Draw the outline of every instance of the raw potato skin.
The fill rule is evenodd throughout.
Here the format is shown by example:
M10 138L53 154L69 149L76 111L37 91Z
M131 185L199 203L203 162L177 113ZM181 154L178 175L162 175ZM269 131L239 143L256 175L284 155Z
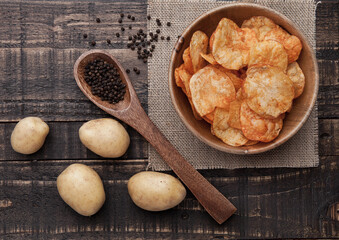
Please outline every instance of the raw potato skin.
M40 149L43 145L46 138L49 132L49 127L44 121L37 117L26 117L18 122L15 127L11 135L11 143L12 147L16 152L24 154L30 154L34 153Z
M103 185L99 175L91 168L85 165L81 164L73 164L68 167L58 176L57 181L57 187L59 194L64 201L74 210L78 213L84 216L89 216L93 215L99 211L105 201L105 193Z
M172 176L167 174L156 172L145 171L136 174L129 179L128 184L128 191L131 198L134 203L139 207L146 210L151 211L161 211L169 209L174 207L180 203L184 199L186 195L186 189L179 180Z
M123 126L116 120L107 118L92 120L82 125L79 131L79 136L82 143L89 149L98 155L107 158L116 158L122 156L127 150L130 143L130 138L127 132Z

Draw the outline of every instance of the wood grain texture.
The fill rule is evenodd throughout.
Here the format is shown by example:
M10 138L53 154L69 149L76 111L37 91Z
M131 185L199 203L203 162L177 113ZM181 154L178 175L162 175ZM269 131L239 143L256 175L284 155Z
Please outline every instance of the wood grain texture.
M79 126L86 120L108 116L88 101L78 89L72 76L73 63L79 55L89 49L87 41L95 38L98 43L97 48L108 50L120 60L125 68L136 66L142 70L140 75L129 75L144 108L147 108L147 67L135 59L134 52L126 49L126 36L116 40L114 33L119 29L116 19L121 11L135 15L137 20L133 25L133 30L146 26L146 1L121 0L117 2L99 0L84 2L67 0L51 1L24 1L14 0L0 3L0 90L0 235L0 239L188 239L313 238L339 238L339 221L334 210L339 202L339 181L338 128L339 124L338 101L339 92L338 88L339 4L337 0L329 2L319 2L317 6L317 54L320 78L319 103L319 142L320 166L316 168L298 169L270 169L207 170L199 172L236 205L239 211L224 224L220 226L213 221L189 192L185 200L176 208L160 213L147 212L136 207L129 198L126 186L127 180L134 174L147 168L148 145L138 134L128 129L134 145L123 159L101 159L80 145L77 133ZM64 203L57 194L55 179L68 165L80 162L92 166L104 180L107 201L96 216L88 218L78 215ZM27 115L35 115L47 120L51 128L46 144L36 155L26 156L15 154L9 146L9 137L16 121ZM94 21L97 15L103 20L98 29ZM107 46L105 42L107 35L111 36L112 46ZM85 32L89 34L89 39L85 42L80 36Z
M79 237L85 232L95 231L104 235L108 231L121 238L132 238L144 233L146 238L153 236L159 237L163 235L169 238L179 237L189 239L196 234L203 238L208 236L213 237L219 235L241 239L258 237L265 238L328 237L338 235L337 230L327 229L328 223L331 219L327 215L327 206L333 204L338 193L329 184L339 187L339 174L337 160L333 157L323 157L321 167L308 169L260 169L201 171L204 176L224 194L228 196L239 208L238 212L224 224L219 226L212 220L190 192L181 204L173 209L159 213L145 211L135 206L128 196L126 184L128 179L137 171L144 170L147 161L116 161L112 160L80 161L95 169L104 181L105 190L107 194L107 200L102 209L95 215L89 218L78 215L59 198L56 188L55 178L70 164L78 161L56 161L14 162L10 166L4 162L0 163L0 171L6 181L0 180L0 187L5 190L0 194L0 199L12 203L1 208L2 217L0 222L5 228L0 228L0 234L8 236L27 233L31 233L33 238L41 235L53 237L55 233L67 237ZM12 218L18 214L22 218Z

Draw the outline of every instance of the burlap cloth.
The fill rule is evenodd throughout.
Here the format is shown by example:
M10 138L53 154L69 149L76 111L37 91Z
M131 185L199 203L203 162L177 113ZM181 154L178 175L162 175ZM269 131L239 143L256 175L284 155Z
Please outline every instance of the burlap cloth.
M261 154L244 156L225 153L214 149L205 144L199 140L187 129L178 116L172 105L168 87L168 70L171 54L176 38L192 21L203 13L213 8L226 4L235 2L197 0L183 1L185 0L148 0L148 15L151 15L152 19L158 18L162 20L163 26L161 29L163 36L171 36L170 44L166 41L159 41L155 52L149 62L148 67L148 113L151 119L167 138L185 158L197 169L207 169L226 168L230 169L239 168L261 168L284 167L298 168L305 167L313 167L317 166L319 162L318 151L318 129L317 108L314 109L309 119L295 136L279 147L275 149ZM315 17L316 3L311 0L303 1L289 0L259 0L250 2L261 4L281 12L299 26L309 40L313 47L315 47ZM150 167L158 171L170 169L157 153L150 145L149 153ZM154 21L149 21L148 28L150 31L154 32L159 28ZM171 27L164 27L167 21L171 22Z

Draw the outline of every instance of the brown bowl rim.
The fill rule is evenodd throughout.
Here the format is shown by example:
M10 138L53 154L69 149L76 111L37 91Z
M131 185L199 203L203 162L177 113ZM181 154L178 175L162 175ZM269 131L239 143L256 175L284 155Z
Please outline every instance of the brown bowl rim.
M311 45L309 41L300 29L289 19L281 13L275 10L258 4L248 3L233 3L222 6L214 8L202 14L188 25L185 29L181 35L185 37L192 27L199 21L207 15L211 14L217 11L224 9L236 7L253 7L261 10L263 9L272 12L289 24L293 28L298 31L298 33L311 51L312 61L314 65L315 81L315 90L312 96L311 104L309 106L306 112L300 122L290 131L288 135L272 143L267 143L262 147L257 149L235 148L237 147L228 146L225 142L223 146L218 145L203 137L201 135L198 131L187 122L183 115L179 110L179 108L175 101L174 90L171 86L174 79L174 72L173 65L177 54L175 46L173 49L170 60L168 75L168 82L171 99L173 105L175 110L186 127L200 140L206 144L218 150L229 153L242 155L249 154L256 154L265 152L273 149L279 146L284 143L296 134L302 127L309 117L314 107L317 98L319 86L319 78L318 65L314 49ZM174 44L176 45L178 41Z

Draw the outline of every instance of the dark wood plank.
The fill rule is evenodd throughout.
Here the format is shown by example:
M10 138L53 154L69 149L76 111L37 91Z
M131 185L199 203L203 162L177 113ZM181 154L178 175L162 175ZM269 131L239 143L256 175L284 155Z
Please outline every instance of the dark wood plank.
M0 123L0 160L40 160L63 159L98 159L102 158L89 150L80 142L78 130L84 122L47 122L50 128L50 131L46 139L44 146L36 153L29 155L25 155L17 153L11 148L10 139L11 133L15 126L15 123ZM143 159L148 158L148 143L136 131L125 124L121 123L126 127L131 139L130 145L127 151L120 159L137 159L135 158Z
M52 48L22 49L0 49L0 122L12 121L16 121L24 117L33 115L41 117L48 121L82 121L105 116L108 116L88 100L83 94L77 86L73 76L73 65L76 60L86 49L50 49ZM147 69L145 64L140 61L136 60L136 53L126 49L109 49L108 51L119 59L124 67L132 70L135 65L141 70L141 74L137 75L132 71L130 77L143 106L147 111Z
M111 237L129 238L142 235L146 237L152 236L170 238L177 236L183 238L190 238L192 232L202 237L206 236L215 237L219 235L240 239L247 238L259 238L334 237L339 235L332 220L327 216L327 209L335 200L339 183L339 174L337 157L323 157L321 167L305 169L253 169L201 171L203 175L235 204L239 208L238 212L223 225L218 225L202 208L190 192L186 198L178 207L164 212L147 212L135 206L128 196L126 184L128 179L136 172L144 170L147 165L146 161L103 160L89 161L37 161L31 162L21 161L8 163L0 162L0 172L4 180L0 180L0 186L2 190L0 194L2 216L0 223L4 227L0 229L0 236L8 236L28 233L34 238L41 236L51 237L55 234L59 234L66 238L77 238L86 231L100 233L104 236L110 231ZM106 202L99 213L89 218L78 215L64 203L58 195L55 180L64 168L75 162L82 162L94 168L103 179L107 198Z

